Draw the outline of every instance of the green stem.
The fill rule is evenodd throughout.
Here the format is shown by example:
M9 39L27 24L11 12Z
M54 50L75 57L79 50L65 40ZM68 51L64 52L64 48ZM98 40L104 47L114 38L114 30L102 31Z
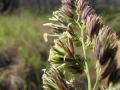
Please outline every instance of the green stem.
M99 80L98 75L97 75L95 84L93 88L93 90L96 90L97 85Z
M85 45L84 36L84 32L85 28L82 28L80 24L79 23L78 21L77 23L78 25L81 30L81 39L83 51L84 56L85 60L85 72L87 77L88 83L88 90L91 90L91 82L90 77L88 64L86 58L87 60L86 53Z
M96 90L96 88L100 78L100 68L98 67L96 67L96 81L94 85L93 90ZM95 63L98 64L100 62Z
M85 61L85 72L87 76L88 84L88 90L91 90L91 82L90 77L88 64L86 60L87 58L86 57L86 53L84 40L84 36L83 35L82 41L82 46L84 55ZM80 34L84 35L82 33ZM83 30L81 30L82 31L83 33Z
M85 72L87 77L88 83L88 90L91 90L91 83L89 71L88 63L85 61L85 69L86 67Z

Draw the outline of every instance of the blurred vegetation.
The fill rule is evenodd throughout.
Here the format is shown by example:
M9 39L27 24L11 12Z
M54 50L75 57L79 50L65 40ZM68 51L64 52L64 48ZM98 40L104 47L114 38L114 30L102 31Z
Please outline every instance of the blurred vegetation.
M114 32L115 30L120 37L120 8L110 7L112 8L101 8L96 10L98 14L102 16L104 21L105 21L105 23L109 25L112 29Z
M0 46L1 50L3 49L10 48L17 48L19 52L18 53L19 57L22 62L23 66L24 64L23 68L25 68L24 71L26 74L24 79L26 79L26 84L28 84L27 90L30 90L31 86L32 87L31 83L35 83L34 88L37 88L34 90L41 90L41 86L40 86L42 82L41 80L42 72L43 74L42 69L44 69L46 65L46 61L48 56L48 48L50 48L46 45L45 44L43 40L43 33L48 31L48 29L47 28L43 28L42 24L46 22L48 17L47 15L36 15L31 13L27 11L24 11L24 12L17 14L5 15L1 15L0 18ZM1 60L5 58L0 58L0 62L1 64ZM13 51L14 53L13 49L10 49L12 50L8 52L10 52ZM1 70L6 67L2 67L0 70Z
M60 5L60 0L0 0L0 13L11 13L15 10L18 10L20 8L26 8L35 13L39 13L52 12L50 11L54 10L54 8L57 8L55 7Z

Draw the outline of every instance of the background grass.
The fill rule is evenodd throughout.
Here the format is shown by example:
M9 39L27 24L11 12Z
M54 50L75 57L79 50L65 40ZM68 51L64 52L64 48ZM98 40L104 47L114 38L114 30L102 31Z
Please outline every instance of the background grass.
M47 22L48 16L49 15L37 15L30 13L32 12L25 11L23 12L18 14L4 15L0 15L0 50L8 48L12 48L13 47L18 48L19 52L19 55L20 59L26 68L25 68L28 74L29 79L31 79L32 80L27 80L26 83L28 82L37 83L37 86L38 90L41 90L41 82L42 84L41 76L43 72L42 73L42 69L44 69L47 64L46 62L48 55L49 50L48 52L49 47L48 45L44 43L43 37L43 33L48 31L48 28L43 27L43 23ZM32 86L28 86L29 89L26 90L30 90L30 87Z

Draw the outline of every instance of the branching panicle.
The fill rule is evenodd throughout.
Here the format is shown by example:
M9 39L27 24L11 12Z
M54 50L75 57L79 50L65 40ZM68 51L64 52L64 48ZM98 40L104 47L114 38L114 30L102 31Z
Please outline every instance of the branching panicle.
M68 38L68 39L64 41L65 38L59 38L61 39L57 39L55 42L55 45L53 47L50 51L49 60L52 64L56 64L60 66L63 66L61 67L65 69L64 70L72 71L72 73L82 73L84 70L84 60L80 55L76 55L74 51L74 47L72 39Z
M86 27L88 34L88 35L92 41L93 42L94 50L96 54L98 59L99 59L100 64L105 66L105 67L102 72L102 78L104 78L111 75L113 72L113 68L114 68L116 63L114 63L115 61L115 53L117 49L116 40L117 39L115 33L111 32L110 28L107 26L103 25L103 23L99 17L97 17L97 16L92 8L89 6L87 1L85 0L77 0L77 3L78 11L81 16L81 17L85 22L87 27Z
M71 72L75 74L77 73L78 74L85 72L87 77L88 83L88 90L91 90L91 85L89 73L89 70L87 62L87 55L86 53L87 49L91 47L91 44L95 53L100 65L102 66L101 73L101 80L107 77L108 77L108 83L111 82L115 82L113 79L114 75L116 77L117 75L113 74L118 72L117 65L115 58L116 53L118 49L118 45L116 43L117 38L115 33L112 32L110 27L106 26L101 19L95 12L95 11L89 4L88 0L62 0L62 7L57 11L53 13L54 17L51 18L52 24L46 24L46 26L49 26L55 29L55 35L57 34L58 36L54 43L55 43L53 47L51 48L49 58L49 62L54 65L58 68L61 69L61 68L66 72ZM84 57L82 57L80 53L78 54L77 55L75 51L77 47L81 47L83 50L80 51L83 53ZM54 76L54 80L56 81L57 73L55 78ZM67 89L60 89L63 90L69 90ZM96 85L96 83L94 88L95 90ZM59 84L57 84L58 86L59 88ZM117 78L116 81L117 83ZM60 81L59 79L58 82Z

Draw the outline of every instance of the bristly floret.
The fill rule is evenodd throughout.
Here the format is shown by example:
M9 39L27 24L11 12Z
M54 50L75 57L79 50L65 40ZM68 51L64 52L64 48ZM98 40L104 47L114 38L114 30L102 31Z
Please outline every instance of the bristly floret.
M114 81L114 80L110 78L114 76L116 77L117 75L113 73L120 71L116 68L116 64L115 55L116 54L118 45L116 43L117 38L115 33L113 33L109 27L105 25L104 24L100 17L98 17L94 10L89 4L88 0L62 0L62 6L60 10L59 8L59 11L54 12L54 18L50 19L56 22L54 23L56 24L48 24L48 26L50 26L54 28L55 30L55 34L57 34L58 38L56 39L55 44L50 51L49 59L49 63L58 65L60 67L64 67L64 71L66 67L68 71L69 70L73 70L70 72L75 72L80 73L84 71L85 62L83 61L86 61L82 59L80 55L76 55L75 52L74 45L75 41L80 42L79 46L81 46L81 41L86 44L87 38L89 41L89 38L91 43L92 41L93 48L97 58L98 58L100 64L103 68L102 67L101 79L108 77L108 82ZM65 34L67 31L68 33L67 38L61 39L61 36ZM119 75L118 79L120 77ZM83 32L81 31L84 30ZM86 51L86 46L85 49ZM57 21L57 25L56 23Z
M116 42L115 44L117 37L116 39L116 34L111 31L111 28L107 27L109 26L104 25L100 17L98 17L93 9L89 6L88 1L84 0L76 0L77 4L77 8L78 12L81 17L81 19L85 21L86 25L87 32L89 37L93 43L94 50L98 59L99 59L100 65L103 65L103 67L101 75L102 79L106 78L108 75L109 79L108 81L110 82L113 80L110 78L117 69L116 68L115 56L117 49L117 47Z
M50 63L55 64L59 66L60 68L62 65L62 69L63 67L65 71L68 71L74 74L78 73L82 73L84 71L84 67L85 65L84 60L80 55L76 55L74 49L74 45L72 39L69 38L65 39L63 38L62 40L61 38L56 40L55 39L55 44L51 50L50 49L49 62L52 62Z
M61 70L55 67L56 66L51 66L49 70L49 71L46 72L45 70L45 72L42 78L43 78L43 86L44 90L74 90L73 87L68 84L65 79L64 75Z

